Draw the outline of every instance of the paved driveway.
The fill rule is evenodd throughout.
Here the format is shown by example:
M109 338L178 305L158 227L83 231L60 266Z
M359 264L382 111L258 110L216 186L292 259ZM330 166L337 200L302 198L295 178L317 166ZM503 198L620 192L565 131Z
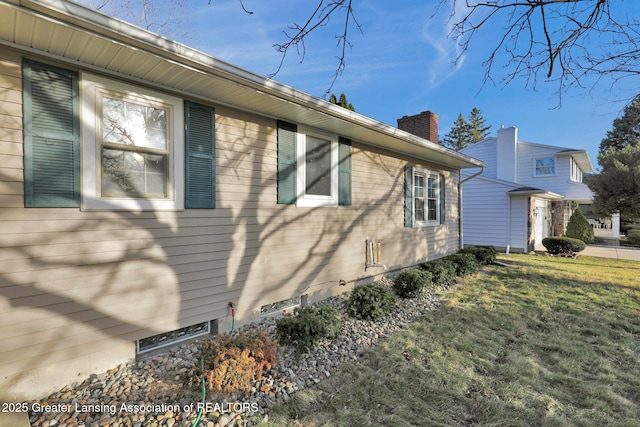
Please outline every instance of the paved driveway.
M580 253L580 255L618 259L631 260L640 261L640 250L636 249L628 249L623 247L609 246L604 246L588 245L585 250Z
M618 259L631 260L640 261L640 249L633 249L617 246L609 246L605 245L588 245L585 250L580 253L582 255ZM599 228L601 229L594 229L595 236L605 240L609 240L615 243L617 239L613 237L613 230Z

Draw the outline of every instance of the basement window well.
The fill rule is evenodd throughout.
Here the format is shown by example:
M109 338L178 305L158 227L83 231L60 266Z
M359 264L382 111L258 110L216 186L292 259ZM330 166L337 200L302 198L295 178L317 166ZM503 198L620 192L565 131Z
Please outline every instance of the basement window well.
M141 339L137 341L137 353L141 354L160 348L174 344L193 338L211 333L212 329L211 322L207 321L185 327L172 331L152 336L147 338Z
M301 299L300 295L295 297L264 305L261 308L261 316L263 316L278 313L284 310L295 307L301 305Z

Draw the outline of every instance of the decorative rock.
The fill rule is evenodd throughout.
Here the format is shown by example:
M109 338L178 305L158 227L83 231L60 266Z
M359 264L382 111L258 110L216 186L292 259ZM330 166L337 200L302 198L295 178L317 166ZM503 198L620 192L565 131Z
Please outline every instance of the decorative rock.
M99 405L108 404L116 408L116 413L70 412L62 414L36 413L31 416L30 423L44 427L62 427L62 423L66 423L66 427L103 427L107 426L136 427L191 427L198 413L195 404L201 400L200 390L188 391L181 386L185 373L198 362L198 350L196 342L174 347L169 353L119 366L99 375L93 373L86 380L64 388L45 400L50 403L60 402L69 405ZM278 350L278 361L261 381L253 383L250 396L239 397L226 403L252 404L251 409L221 413L202 413L201 425L206 427L242 425L255 425L246 418L257 414L266 415L274 404L288 401L295 392L315 387L322 380L330 377L343 363L356 361L368 347L411 323L413 319L439 306L437 300L430 296L413 300L399 300L396 309L388 319L373 323L350 318L345 312L343 303L346 296L335 296L322 302L334 304L342 312L345 319L338 337L333 341L324 343L313 351L297 357L294 348L281 346ZM180 412L170 410L156 413L146 411L141 413L119 412L121 403L143 407L155 404L177 405L181 408ZM274 336L276 331L275 318L271 317L247 326L245 330L263 330ZM190 404L194 409L189 411Z

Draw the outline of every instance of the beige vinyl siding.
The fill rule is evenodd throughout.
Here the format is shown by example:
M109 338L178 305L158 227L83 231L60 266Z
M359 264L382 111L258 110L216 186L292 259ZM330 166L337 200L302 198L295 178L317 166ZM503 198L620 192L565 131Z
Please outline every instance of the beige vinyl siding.
M216 152L217 208L170 212L82 211L76 208L23 208L20 56L4 49L0 54L0 87L8 91L0 115L0 155L4 161L0 161L0 262L2 266L0 274L0 380L6 393L39 393L64 384L80 374L104 370L134 356L135 340L204 321L229 318L228 301L236 302L239 321L254 319L262 305L307 293L336 292L339 279L353 282L384 271L380 268L365 270L365 239L382 241L382 260L391 270L443 256L458 249L458 172L442 171L438 166L373 150L355 139L353 143L353 206L306 208L276 204L277 141L276 120L216 105ZM443 173L446 178L447 221L445 225L417 228L403 227L403 167L408 164Z
M0 206L9 206L18 207L23 206L23 178L22 121L21 62L20 57L16 52L6 51L4 55L0 55L0 163L1 167L0 174Z

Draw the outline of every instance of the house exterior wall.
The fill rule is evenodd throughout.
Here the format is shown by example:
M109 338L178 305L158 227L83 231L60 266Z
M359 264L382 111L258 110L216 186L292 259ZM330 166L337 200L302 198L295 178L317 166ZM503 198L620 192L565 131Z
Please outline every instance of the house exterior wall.
M479 142L471 145L463 150L464 153L475 158L482 159L486 166L482 175L491 178L497 178L497 147L496 149L497 140L495 137L491 137Z
M537 144L523 143L518 144L518 183L544 189L562 195L567 200L574 201L589 202L592 198L592 194L586 184L576 182L571 180L571 156L565 155L558 155L558 150ZM535 176L534 165L535 159L543 158L550 157L555 159L556 174L547 176Z
M463 243L465 247L476 245L494 245L499 251L520 252L527 252L527 208L526 197L511 197L506 193L514 188L506 184L481 177L476 177L464 183L462 187L463 201L462 215L463 231Z
M392 270L448 255L459 248L458 171L443 170L437 166L369 147L365 141L353 141L352 172L352 206L304 208L276 203L277 135L276 119L215 105L217 204L215 209L188 209L176 211L119 211L24 207L21 53L4 48L0 52L0 248L0 342L0 399L32 398L59 387L83 374L103 371L135 356L135 340L205 321L217 320L223 332L230 324L229 301L235 302L238 324L257 319L262 305L305 294L317 298L350 289L354 283L382 272L380 268L365 270L365 239L382 241L382 261ZM403 168L408 164L442 173L446 183L446 223L428 227L405 228L403 221ZM350 286L338 287L339 280L345 280Z

